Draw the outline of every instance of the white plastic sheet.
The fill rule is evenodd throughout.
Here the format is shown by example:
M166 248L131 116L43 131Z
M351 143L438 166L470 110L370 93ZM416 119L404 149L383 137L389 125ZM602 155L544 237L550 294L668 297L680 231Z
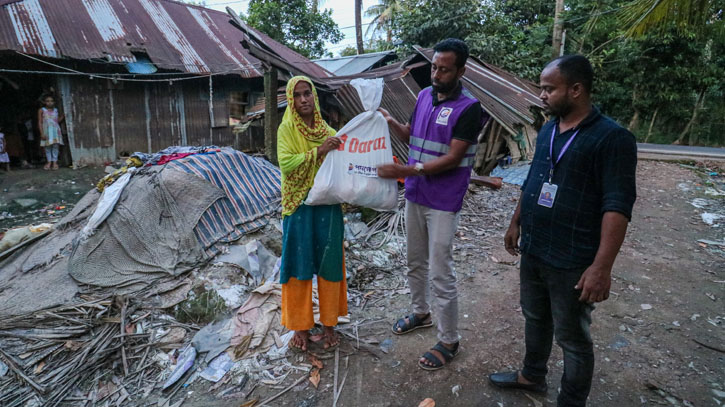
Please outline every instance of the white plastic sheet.
M93 235L98 228L112 212L122 193L131 178L135 168L130 168L127 172L120 177L112 184L104 189L96 208L85 227L81 230L81 239L84 240Z

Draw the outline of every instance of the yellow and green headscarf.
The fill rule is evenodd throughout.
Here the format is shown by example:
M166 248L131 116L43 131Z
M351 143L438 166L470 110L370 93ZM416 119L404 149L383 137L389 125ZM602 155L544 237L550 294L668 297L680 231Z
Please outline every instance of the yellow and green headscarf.
M312 186L316 174L323 160L317 158L317 147L326 139L335 135L335 131L322 119L317 92L311 80L304 76L295 76L289 80L286 87L287 107L278 131L278 158L280 169L282 173L282 216L291 215L301 204ZM297 84L303 81L310 85L313 94L315 106L313 128L309 127L294 108L294 90Z
M294 123L296 130L306 139L310 141L320 141L328 138L328 127L321 116L318 96L314 85L308 77L304 76L294 76L287 84L286 90L287 106L283 117L283 121L290 120ZM313 128L308 127L302 118L294 108L294 89L299 82L305 82L310 85L314 99L315 110L313 114L314 118Z

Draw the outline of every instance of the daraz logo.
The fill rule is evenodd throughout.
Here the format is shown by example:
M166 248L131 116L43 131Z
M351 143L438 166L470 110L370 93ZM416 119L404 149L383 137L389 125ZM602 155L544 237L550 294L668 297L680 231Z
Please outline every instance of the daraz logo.
M347 143L348 139L348 134L344 134L338 137L343 141L338 148L338 151L344 151L347 144L348 152L353 153L366 153L372 151L383 150L387 149L385 137L381 137L370 141L360 142L358 138L352 137L349 143Z

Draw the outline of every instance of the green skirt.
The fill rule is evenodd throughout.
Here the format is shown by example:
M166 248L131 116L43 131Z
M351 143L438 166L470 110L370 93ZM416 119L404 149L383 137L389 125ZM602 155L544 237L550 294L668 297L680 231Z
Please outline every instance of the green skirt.
M286 284L291 276L301 280L309 280L316 274L328 281L335 282L341 281L343 277L343 248L344 226L341 204L312 206L302 204L294 213L283 218L283 237L280 279L281 284Z

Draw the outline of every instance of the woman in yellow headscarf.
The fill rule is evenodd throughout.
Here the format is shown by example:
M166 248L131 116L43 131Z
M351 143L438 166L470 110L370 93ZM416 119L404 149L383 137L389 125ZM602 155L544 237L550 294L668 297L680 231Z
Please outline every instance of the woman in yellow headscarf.
M344 226L341 205L308 206L303 203L326 154L338 148L340 140L335 137L335 132L321 117L317 93L310 79L302 76L295 76L288 82L286 90L288 104L281 124L278 130L278 160L282 175L283 241L280 280L282 287L282 325L296 332L290 343L293 347L306 350L310 336L309 330L314 326L312 296L312 279L316 274L317 280L320 314L320 321L324 327L324 348L336 346L340 341L334 330L339 316L347 315L347 288L345 278L343 243Z

